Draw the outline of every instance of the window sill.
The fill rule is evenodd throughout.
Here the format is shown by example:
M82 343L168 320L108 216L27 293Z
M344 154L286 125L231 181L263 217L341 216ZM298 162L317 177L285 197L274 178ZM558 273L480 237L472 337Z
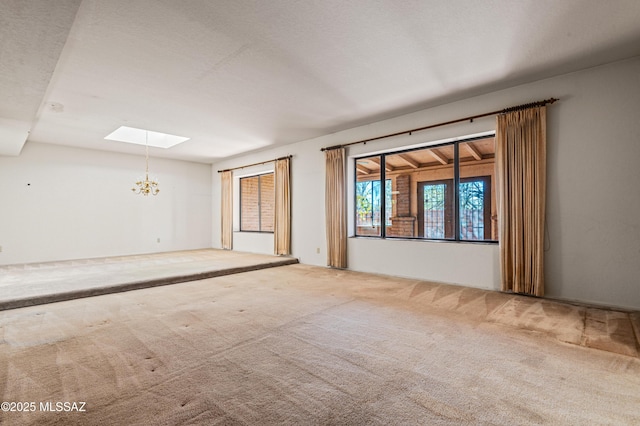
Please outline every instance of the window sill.
M274 231L251 231L241 230L237 230L232 232L237 233L255 234L274 234Z
M383 238L379 236L371 235L373 236L359 235L352 235L347 238L354 239L372 239L381 240L398 241L421 242L444 243L464 244L483 245L498 245L500 241L486 240L477 241L469 240L456 240L434 239L417 238L399 237L387 237Z

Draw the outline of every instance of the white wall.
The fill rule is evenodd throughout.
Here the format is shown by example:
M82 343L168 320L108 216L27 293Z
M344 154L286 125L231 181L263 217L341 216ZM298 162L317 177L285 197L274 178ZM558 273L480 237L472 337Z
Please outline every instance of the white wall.
M151 175L160 181L160 195L153 196L134 195L130 189L137 178L144 175L144 157L28 142L19 157L0 157L0 264L21 263L147 253L211 247L211 165L151 158L149 164Z
M324 157L320 148L414 128L552 97L560 98L559 102L548 107L548 178L546 276L546 290L548 297L640 309L640 62L640 58L636 58L479 96L356 128L315 139L239 157L214 165L213 182L213 246L220 247L220 179L217 170L292 155L292 254L307 264L326 265L324 213ZM351 237L348 242L349 269L445 282L489 289L499 289L498 246L489 244L380 240ZM400 137L349 147L349 157L408 145L425 143L494 129L494 117L462 123ZM242 249L250 247L255 236L242 234ZM256 240L257 251L271 252ZM348 198L352 208L352 192ZM350 182L353 177L350 161Z

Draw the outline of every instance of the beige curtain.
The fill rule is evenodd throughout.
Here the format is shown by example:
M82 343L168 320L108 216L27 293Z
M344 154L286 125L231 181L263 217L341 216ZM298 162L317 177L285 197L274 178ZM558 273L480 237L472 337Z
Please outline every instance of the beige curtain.
M274 237L274 251L276 255L287 255L291 254L291 206L290 195L291 191L290 186L290 158L276 160L275 165L275 214Z
M497 117L496 145L496 163L498 198L500 259L501 263L501 287L503 291L510 291L538 296L544 296L544 237L546 190L546 107L539 107L504 114Z
M345 183L345 148L341 148L325 151L326 169L325 198L327 245L327 262L328 266L339 268L347 268L347 248L346 239L347 233L345 195L346 194Z
M233 226L233 171L223 171L221 174L221 245L223 249L232 250Z

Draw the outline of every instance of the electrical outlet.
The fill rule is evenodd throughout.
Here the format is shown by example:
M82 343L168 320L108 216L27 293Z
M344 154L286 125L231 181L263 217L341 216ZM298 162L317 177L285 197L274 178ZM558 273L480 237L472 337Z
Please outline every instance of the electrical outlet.
M157 238L157 243L160 243L160 238Z
M319 254L320 254L320 248L318 248L320 247L316 248L316 253Z
M2 252L2 246L0 246L0 252Z

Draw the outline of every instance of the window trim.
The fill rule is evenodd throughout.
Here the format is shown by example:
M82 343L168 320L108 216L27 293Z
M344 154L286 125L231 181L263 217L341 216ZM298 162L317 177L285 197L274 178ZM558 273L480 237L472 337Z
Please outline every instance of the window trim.
M392 149L374 153L358 155L353 157L354 161L353 192L354 196L353 213L354 222L353 237L362 238L439 242L467 243L476 244L499 244L499 240L485 239L479 240L461 239L460 235L459 188L461 180L465 181L470 178L460 178L460 144L491 138L495 138L495 132L491 132L486 134L445 141L447 142L429 143L424 145L407 148ZM438 147L453 146L454 152L453 167L454 175L453 179L454 183L453 189L454 197L453 205L454 219L454 238L435 239L431 238L402 236L386 236L386 224L380 228L380 235L359 235L357 232L357 213L356 186L358 182L358 174L355 166L358 160L375 157L380 157L380 181L386 181L386 175L385 162L387 156L402 154L427 149L440 148ZM380 196L381 202L381 212L385 212L386 192L385 185L381 185L381 192ZM491 217L490 211L488 216Z

